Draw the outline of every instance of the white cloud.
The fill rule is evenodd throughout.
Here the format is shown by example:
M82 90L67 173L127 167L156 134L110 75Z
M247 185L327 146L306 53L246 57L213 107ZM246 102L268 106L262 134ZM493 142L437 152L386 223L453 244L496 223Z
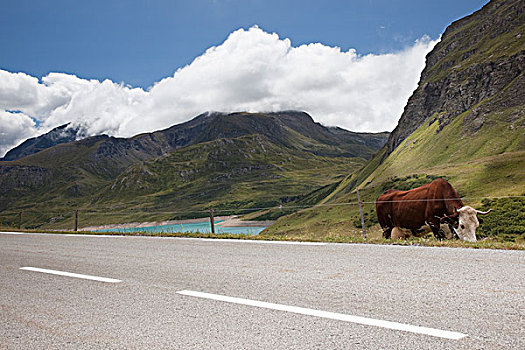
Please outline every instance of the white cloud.
M0 110L0 156L2 156L10 149L18 145L28 138L36 136L38 132L35 126L36 124L32 119L22 113L12 113Z
M52 73L42 79L49 89L65 92L69 97L68 102L55 108L44 122L43 126L49 129L68 122L83 125L88 134L106 133L112 135L127 136L131 134L121 130L121 126L128 119L137 118L139 106L148 93L139 88L132 88L106 80L102 81L81 79L75 76L64 74Z
M177 70L173 76L163 79L146 91L110 81L85 80L69 74L51 73L40 80L23 73L12 73L0 70L0 111L21 111L17 114L3 112L0 122L0 157L20 139L17 135L35 135L67 122L85 125L89 134L106 133L117 136L127 136L168 127L187 120L205 111L275 111L289 109L303 110L311 114L315 120L330 126L336 125L354 131L376 131L393 130L411 93L415 89L424 65L424 57L436 42L425 37L403 51L389 54L360 56L352 49L345 52L337 47L330 47L317 43L293 47L289 39L280 39L277 34L269 34L255 26L247 30L241 29L234 32L220 45L209 49L190 64ZM17 117L16 128L27 128L25 134L8 125ZM33 119L41 122L36 129Z

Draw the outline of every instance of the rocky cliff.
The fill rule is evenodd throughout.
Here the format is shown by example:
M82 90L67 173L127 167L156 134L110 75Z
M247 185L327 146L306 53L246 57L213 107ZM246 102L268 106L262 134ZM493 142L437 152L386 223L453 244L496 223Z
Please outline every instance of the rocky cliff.
M506 110L524 104L525 80L523 74L525 63L525 37L524 16L525 2L521 0L493 0L478 11L451 24L444 33L441 40L427 56L425 69L422 73L419 86L409 100L395 130L391 133L383 159L387 156L421 125L438 121L438 133L455 118L461 115L463 119L463 130L467 133L475 133L485 125L487 114ZM516 112L510 119L518 120L521 114Z

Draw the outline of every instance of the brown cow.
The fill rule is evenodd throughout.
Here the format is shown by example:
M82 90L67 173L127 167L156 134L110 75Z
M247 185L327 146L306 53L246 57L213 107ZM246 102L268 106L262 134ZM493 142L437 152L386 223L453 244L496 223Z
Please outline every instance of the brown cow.
M439 239L446 238L440 228L440 223L447 223L452 231L462 239L468 241L476 241L475 231L479 224L476 214L487 214L490 210L486 212L477 211L469 206L465 206L452 186L446 180L438 178L430 183L408 191L388 190L379 197L376 203L376 210L379 222L383 230L384 238L390 238L393 227L409 229L415 236L425 225L429 225L435 237Z

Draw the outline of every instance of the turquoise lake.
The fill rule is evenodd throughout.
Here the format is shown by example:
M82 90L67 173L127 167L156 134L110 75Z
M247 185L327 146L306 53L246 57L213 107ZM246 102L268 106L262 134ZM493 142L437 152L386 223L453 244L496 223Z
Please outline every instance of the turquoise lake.
M94 232L148 232L159 233L166 232L164 233L181 232L190 232L211 233L211 227L209 222L204 222L200 223L193 223L169 225L155 226L135 228L127 228L109 229L97 230ZM257 235L267 227L224 227L215 225L215 233L238 234L253 235ZM223 221L216 221L217 224Z

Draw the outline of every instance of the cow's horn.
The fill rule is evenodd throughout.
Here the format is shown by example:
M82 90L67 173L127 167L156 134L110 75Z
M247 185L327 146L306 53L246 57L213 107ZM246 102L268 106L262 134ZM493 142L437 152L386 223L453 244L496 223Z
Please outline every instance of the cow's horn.
M489 210L485 212L477 210L476 211L478 214L485 215L491 212L492 210L493 209L489 209Z

